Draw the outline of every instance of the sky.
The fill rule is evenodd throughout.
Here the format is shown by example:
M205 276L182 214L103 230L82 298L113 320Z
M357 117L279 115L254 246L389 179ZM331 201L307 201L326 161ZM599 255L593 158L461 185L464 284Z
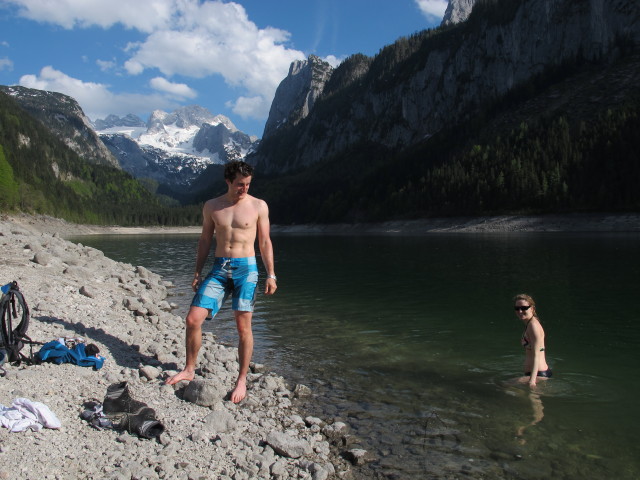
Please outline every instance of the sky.
M358 53L373 56L397 39L439 25L449 0L60 0L0 0L0 84L21 86L64 93L76 99L91 121L112 114L122 116L132 112L146 121L153 110L172 111L183 105L201 105L215 115L224 114L244 133L261 137L277 86L287 76L291 62L316 55L335 66L351 55Z

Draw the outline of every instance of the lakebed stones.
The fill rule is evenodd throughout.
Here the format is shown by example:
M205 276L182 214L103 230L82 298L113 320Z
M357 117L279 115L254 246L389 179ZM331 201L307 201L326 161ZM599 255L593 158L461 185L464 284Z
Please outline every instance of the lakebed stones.
M373 454L363 449L356 448L349 450L345 453L345 457L349 460L355 465L361 466L365 464L374 460Z

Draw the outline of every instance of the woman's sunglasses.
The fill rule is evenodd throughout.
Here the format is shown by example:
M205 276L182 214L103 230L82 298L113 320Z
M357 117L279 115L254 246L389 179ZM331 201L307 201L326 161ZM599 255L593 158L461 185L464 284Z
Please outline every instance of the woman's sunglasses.
M528 309L532 307L530 305L528 306L516 306L514 307L515 311L519 311L524 312L528 310Z

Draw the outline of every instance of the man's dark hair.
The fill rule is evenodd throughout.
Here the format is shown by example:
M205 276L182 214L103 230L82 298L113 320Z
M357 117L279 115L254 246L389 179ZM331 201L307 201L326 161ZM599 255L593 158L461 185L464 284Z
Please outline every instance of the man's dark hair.
M233 182L238 174L243 177L253 176L253 167L245 162L241 161L231 161L225 165L224 172L224 178L228 181Z

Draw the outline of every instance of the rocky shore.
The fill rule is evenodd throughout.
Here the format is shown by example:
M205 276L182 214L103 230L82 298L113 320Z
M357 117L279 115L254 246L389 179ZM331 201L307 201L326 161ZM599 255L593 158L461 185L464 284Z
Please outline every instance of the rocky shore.
M347 444L348 426L338 420L309 417L296 408L296 397L314 394L304 385L287 385L283 378L252 363L247 399L236 405L226 399L237 377L237 349L217 344L213 335L205 334L196 381L169 386L163 381L184 363L184 323L166 299L172 285L144 267L115 262L98 250L64 240L59 233L87 233L81 225L64 232L62 226L71 224L47 217L4 217L0 218L1 285L16 280L32 313L28 334L34 341L47 342L61 338L79 338L96 345L106 360L99 370L68 363L3 364L7 376L0 378L0 404L9 408L17 397L44 404L60 420L61 428L16 432L0 427L0 479L252 479L256 478L299 479L353 478L352 465L367 453ZM133 398L153 409L164 431L156 440L113 429L98 430L80 417L86 401L104 401L108 386L125 381ZM22 353L30 353L27 345Z
M334 234L405 234L412 235L446 233L516 233L539 232L574 232L578 233L595 232L640 232L640 213L631 212L627 213L584 213L533 215L509 215L474 217L444 217L416 220L400 220L376 223L336 224L313 224L286 226L272 225L272 232L277 233ZM79 235L104 234L198 234L201 226L179 227L134 227L78 225L48 216L17 215L10 217L11 221L32 233L56 233L64 238Z

